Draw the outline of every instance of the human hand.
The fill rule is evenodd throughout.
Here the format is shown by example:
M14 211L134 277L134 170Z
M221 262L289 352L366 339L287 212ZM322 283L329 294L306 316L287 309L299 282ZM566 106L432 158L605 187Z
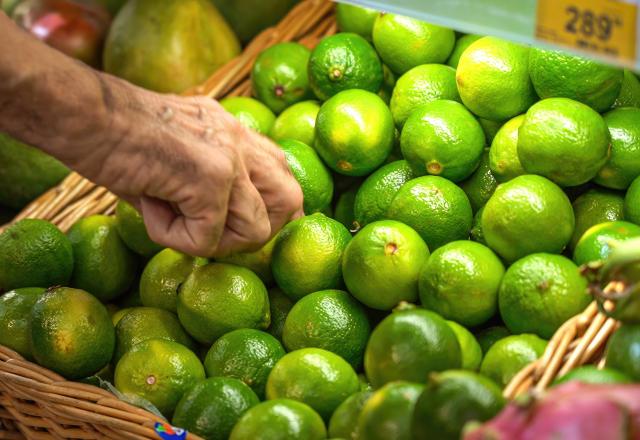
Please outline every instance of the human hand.
M158 243L192 255L209 257L257 249L290 220L302 215L302 191L288 168L283 152L268 139L244 127L213 100L201 97L191 98L154 94L105 75L101 80L109 98L104 100L111 120L105 133L97 133L91 150L81 154L71 154L66 162L80 173L136 206L142 214L151 239Z

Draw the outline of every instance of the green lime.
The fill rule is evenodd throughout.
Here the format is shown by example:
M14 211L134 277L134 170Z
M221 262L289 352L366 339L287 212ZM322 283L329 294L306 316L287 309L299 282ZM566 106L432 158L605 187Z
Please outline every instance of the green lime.
M593 226L586 230L575 246L573 258L576 264L581 265L586 263L606 260L618 243L640 236L640 226L630 222L618 220L617 221L601 223Z
M511 335L510 331L506 327L495 325L481 330L475 334L477 340L480 345L484 356L490 348L498 341L506 337Z
M291 105L309 98L311 94L307 69L311 51L306 46L295 42L284 42L276 44L265 49L259 54L252 68L251 78L253 94L275 113L279 113ZM268 131L263 133L268 135Z
M37 219L24 219L7 228L0 236L0 292L5 292L17 288L37 286L47 287L67 284L71 277L74 264L72 246L66 236L54 225L46 221Z
M589 190L574 200L572 204L575 216L575 229L569 246L573 249L586 230L597 224L605 222L623 220L624 199L623 195L613 191L599 188L594 188Z
M356 228L354 211L356 195L359 188L355 187L346 191L339 195L335 204L335 206L333 218L344 225L350 231Z
M412 432L415 439L426 439L430 438L446 440L456 440L460 438L465 424L472 421L479 422L484 422L496 416L506 404L500 388L494 381L482 375L469 371L451 370L441 373L435 373L430 376L424 391L417 401L413 415Z
M613 104L612 108L623 107L640 107L640 81L629 69L624 69L624 74L620 92L618 96Z
M346 248L342 264L343 277L348 289L358 300L367 306L379 310L390 310L402 301L415 302L418 297L418 278L419 272L429 255L428 247L416 231L410 227L394 220L381 220L369 224L359 231Z
M271 265L273 250L277 235L276 235L261 248L253 252L247 252L235 253L222 257L218 257L216 260L217 262L233 264L247 268L254 272L263 282L267 286L272 285L274 281L271 269Z
M149 307L136 307L127 312L119 321L116 326L116 344L114 356L114 361L117 362L130 350L136 345L144 341L151 339L162 339L180 343L194 352L196 349L196 345L192 338L188 335L182 327L177 317L172 313L166 310Z
M469 200L462 189L447 179L437 176L424 176L409 181L400 188L393 200L387 212L387 217L404 223L415 229L425 241L431 251L451 241L467 239L473 222L473 213Z
M363 306L348 293L340 290L326 290L310 294L299 300L290 311L287 317L283 332L283 342L288 351L312 347L325 349L340 356L352 365L356 370L361 367L365 349L370 333L370 325Z
M616 370L609 368L598 368L594 365L585 365L574 369L562 376L556 379L553 383L553 385L557 385L573 381L577 381L590 384L626 384L634 382L628 376Z
M561 51L536 48L531 49L529 68L531 79L537 93L542 99L556 97L570 98L581 102L600 112L608 110L616 99L620 91L623 80L623 70L588 59Z
M360 391L372 391L373 388L369 382L365 374L361 373L357 375L360 383ZM370 318L371 320L371 316L370 314Z
M482 128L485 135L486 144L490 146L498 131L501 128L505 121L493 121L488 119L480 118L479 116L478 121Z
M616 330L607 343L606 352L606 366L619 371L629 377L634 382L640 381L640 325L624 324Z
M450 29L431 24L409 17L388 13L379 15L374 24L372 35L374 45L383 61L397 74L402 74L419 65L433 63L444 63L452 52L455 42L455 33Z
M30 343L30 323L29 323L31 311L37 300L41 297L45 290L44 288L20 288L6 293L0 297L0 344L9 348L17 352L24 357L28 359L32 358Z
M292 299L297 300L310 293L321 290L341 288L342 282L342 269L341 265L343 253L348 243L351 239L351 234L342 224L319 213L303 217L287 224L280 232L276 241L273 253L272 268L275 280L284 293Z
M120 320L127 314L131 311L136 309L138 307L130 307L126 308L118 309L111 315L112 322L114 326L115 327L116 327Z
M489 247L508 262L512 262L526 255L538 252L560 253L569 242L573 232L575 220L570 201L561 189L551 181L543 177L534 175L522 175L498 186L495 192L485 206L481 221L481 225L485 239Z
M455 333L442 317L433 312L418 308L395 311L385 318L372 332L365 354L365 372L372 385L377 388L391 381L400 380L423 382L430 372L444 370L461 367L462 358L459 344Z
M259 403L259 399L249 387L237 379L220 377L214 377L200 382L186 392L177 404L172 420L173 425L178 426L204 438L213 439L224 439L228 438L234 426L245 412Z
M519 115L506 122L498 131L492 141L489 156L489 166L492 173L497 181L503 183L526 173L520 162L518 154L518 133L521 126L525 119L525 115Z
M286 319L290 311L294 304L294 302L278 288L273 288L268 291L269 296L271 323L267 331L279 340L281 340Z
M320 104L316 101L305 101L294 104L283 111L276 119L269 136L276 141L287 139L297 140L311 146L315 143L315 126L316 118L320 108Z
M242 328L251 328L266 329L270 322L270 313L267 289L257 275L244 267L221 263L211 263L197 268L189 275L179 291L178 298L177 311L180 321L189 334L202 344L210 344L224 334L232 330Z
M285 355L285 351L280 342L271 335L265 332L253 329L238 329L221 336L210 348L205 358L204 365L208 376L213 377L217 376L230 377L240 380L249 386L260 398L264 398L266 385L269 374L279 359Z
M303 402L307 404L321 415L327 421L335 409L349 396L359 390L359 383L357 375L349 363L336 354L317 348L305 348L288 353L277 362L269 376L266 388L266 395L269 400L287 398Z
M359 439L376 440L411 440L411 423L413 412L416 402L424 390L422 383L414 383L403 381L398 381L385 385L373 393L363 406L358 421L357 431Z
M617 108L604 115L604 120L608 127L611 139L611 152L608 162L599 170L594 182L605 187L624 190L628 187L635 178L640 175L640 108Z
M438 313L445 318L453 320L467 327L481 325L489 319L497 312L498 290L505 271L504 266L498 257L487 247L479 243L467 240L451 242L435 250L421 269L419 281L420 300L425 307Z
M536 252L517 261L510 266L505 274L500 287L498 298L501 317L508 329L514 334L533 333L545 339L550 338L561 325L570 318L580 313L588 306L592 299L587 291L587 281L573 262L564 256Z
M431 174L440 176L456 182L463 180L471 175L479 165L485 144L485 136L479 123L469 111L460 103L447 100L437 100L422 105L411 114L404 125L401 136L401 144L402 154L417 175Z
M127 247L136 253L145 257L151 257L163 249L163 247L153 242L149 237L141 214L131 205L123 200L119 200L116 209L115 217L116 221L116 228L120 237Z
M177 313L177 307L178 289L184 282L188 276L194 269L207 263L206 259L188 256L172 249L164 249L155 255L147 264L142 273L139 285L141 303L148 307L152 307L164 309L174 313Z
M220 103L225 110L230 113L236 118L246 127L265 135L270 133L276 118L273 112L263 103L253 98L241 96L224 98Z
M260 403L247 411L240 419L231 432L229 440L321 440L326 438L326 430L323 420L312 408L305 404L294 400L286 399L277 399Z
M323 104L318 114L316 124L316 139L314 147L330 168L339 173L351 176L363 176L373 171L383 163L392 150L394 139L394 126L391 112L382 99L373 93L363 90L354 89L340 92L331 98Z
M475 371L479 369L482 360L483 352L478 342L473 334L466 328L454 321L446 321L447 323L456 335L460 347L461 355L461 368L466 370Z
M549 98L534 104L527 112L519 131L517 150L522 167L530 174L538 174L548 178L562 186L574 186L582 184L593 178L607 161L609 150L610 138L605 121L596 111L581 103L565 98Z
M460 58L466 49L473 43L483 37L481 35L471 34L467 34L463 35L457 39L454 47L446 63L448 65L456 69L458 66Z
M402 127L411 113L424 104L437 100L445 100L460 101L455 78L455 69L449 66L438 64L425 64L414 67L398 79L391 98L390 106L396 126Z
M197 384L205 379L205 371L198 357L189 349L178 343L162 339L150 339L136 345L121 358L115 367L114 384L118 391L126 396L132 395L146 400L156 407L165 417L170 417L183 395Z
M640 175L632 183L629 187L625 196L624 205L624 217L625 219L638 225L640 225Z
M72 245L74 258L74 266L71 285L87 291L102 301L107 302L125 293L131 286L136 276L137 262L136 255L124 244L117 231L115 218L102 215L94 215L79 220L71 227L67 234Z
M547 342L535 335L531 334L522 334L504 337L493 344L485 354L480 369L480 373L495 381L500 387L505 387L510 381L519 371L530 363L541 357L546 348Z
M495 190L497 186L497 182L489 165L489 159L490 149L485 148L480 161L478 168L472 173L470 177L461 183L460 186L466 194L474 212L476 212L484 206Z
M472 228L470 232L470 239L481 244L486 245L486 241L482 229L481 220L484 209L483 205L474 215Z
M34 147L22 143L4 133L0 133L0 161L3 165L0 169L0 204L12 209L19 210L49 189L56 185L68 175L70 171L67 167L53 157Z
M355 33L370 41L372 38L372 32L375 21L379 14L378 10L341 3L337 3L336 8L336 18L339 30L342 32L348 32Z
M30 344L33 356L40 365L54 371L71 380L87 377L99 371L109 363L113 355L115 343L115 334L111 319L107 310L95 297L82 290L63 287L49 289L40 297L32 308L30 316Z
M383 100L389 106L391 99L396 83L396 76L389 67L383 64L383 82L378 94Z
M278 144L284 152L289 167L302 189L304 200L303 208L305 213L310 214L321 211L330 205L333 197L334 186L331 174L314 149L307 145L301 142L293 140L281 140Z
M310 84L313 91L319 99L326 100L342 91L352 89L360 89L375 93L379 91L383 81L383 73L382 64L375 50L366 39L354 33L340 33L323 38L311 53L308 66Z
M328 426L328 433L330 437L339 438L347 440L352 440L358 438L358 420L364 405L372 395L372 391L358 391L350 396L337 407L330 419Z
M408 163L403 160L398 160L382 166L368 177L358 189L354 203L354 211L355 219L359 226L364 226L374 221L382 220L385 216L388 209L393 199L400 188L407 182L415 177L415 176Z
M460 57L456 73L456 78L459 92L463 103L475 114L482 118L497 121L503 121L525 112L536 100L535 92L529 77L529 48L525 46L494 37L483 37L471 44Z

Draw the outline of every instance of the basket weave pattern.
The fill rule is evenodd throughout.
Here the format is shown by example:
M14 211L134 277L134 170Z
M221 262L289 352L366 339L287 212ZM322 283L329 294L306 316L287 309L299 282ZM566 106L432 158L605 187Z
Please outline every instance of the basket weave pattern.
M31 439L38 440L61 439L159 439L153 428L156 422L162 421L158 416L118 400L113 394L94 386L68 381L56 374L22 358L19 354L0 345L0 439ZM304 0L297 6L275 27L265 30L250 43L241 55L220 69L202 85L188 91L187 95L205 95L216 99L228 96L249 95L251 91L249 75L256 57L266 47L285 41L297 41L312 48L323 37L336 32L333 4L327 0ZM71 173L61 184L45 193L25 208L12 222L25 218L39 218L49 220L66 232L78 219L95 214L113 214L117 198L107 190L94 184L75 173ZM188 435L188 440L200 440L196 435Z

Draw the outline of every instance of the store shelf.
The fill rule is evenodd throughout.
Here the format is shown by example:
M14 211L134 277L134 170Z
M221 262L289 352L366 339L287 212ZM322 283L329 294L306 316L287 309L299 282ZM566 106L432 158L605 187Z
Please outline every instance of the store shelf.
M640 35L637 31L639 0L471 0L340 0L345 2L393 13L416 17L422 20L446 26L462 32L496 36L518 42L545 47L560 47L581 54L598 58L607 62L640 70ZM568 9L573 7L580 13L593 11L595 30L589 35L570 35L565 29L571 20L576 18ZM612 31L607 39L603 40L599 31L608 29ZM561 35L549 35L549 25ZM576 23L578 34L581 29L580 15ZM571 38L569 45L556 41ZM539 1L544 9L540 16L538 9ZM606 53L618 53L612 56Z

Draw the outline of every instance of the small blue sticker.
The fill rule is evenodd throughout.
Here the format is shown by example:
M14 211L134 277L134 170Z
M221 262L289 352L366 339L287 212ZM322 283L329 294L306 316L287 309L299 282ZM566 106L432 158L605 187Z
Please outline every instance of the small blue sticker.
M165 423L156 422L154 427L155 431L161 439L166 440L182 440L186 439L187 432L183 429L175 427Z

